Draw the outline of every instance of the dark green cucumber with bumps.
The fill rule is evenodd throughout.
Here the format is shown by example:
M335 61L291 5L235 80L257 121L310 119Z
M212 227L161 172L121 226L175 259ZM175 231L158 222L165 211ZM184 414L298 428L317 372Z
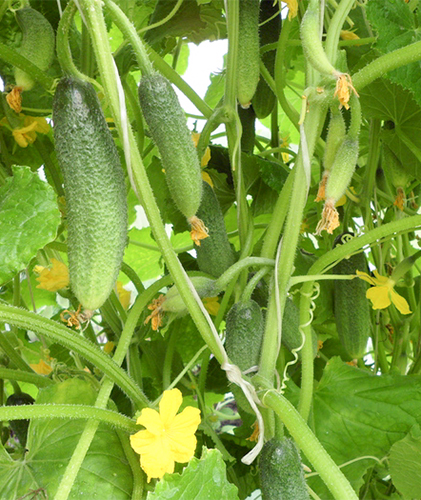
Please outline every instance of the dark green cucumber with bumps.
M371 330L371 323L369 303L366 297L367 285L363 280L356 278L352 280L334 280L334 313L337 330L340 341L351 358L360 358L366 353L367 343ZM367 272L367 263L364 251L341 260L332 270L332 274L349 275L355 275L357 270L363 272ZM343 236L351 233L345 233L338 236L335 240L335 245L341 244Z
M259 17L259 0L242 0L239 3L239 24L238 41L237 64L237 97L241 107L248 108L254 95L259 81L260 73L259 27L258 29Z
M287 298L282 321L282 336L281 340L283 345L284 345L291 351L298 348L302 345L302 336L299 328L300 324L300 313L298 308L291 298ZM316 356L317 352L317 335L312 328L312 336L313 356ZM301 350L297 352L298 357L301 358Z
M207 182L203 181L203 194L201 203L197 215L208 229L209 237L201 241L201 246L196 246L197 258L197 263L200 270L213 276L218 277L234 263L235 259L233 251L228 239L223 216L218 200L212 188Z
M260 457L259 465L262 496L263 500L308 500L310 499L305 480L299 452L293 440L289 438L278 439L272 437L263 447Z
M259 305L254 300L250 299L244 302L238 302L233 305L229 311L226 318L226 333L225 348L229 358L243 372L254 366L258 365L263 338L264 328L264 319ZM237 403L243 410L249 413L254 413L251 408L241 389L237 385L232 385L231 388Z
M260 5L259 20L259 24L264 23L260 28L259 33L260 47L270 44L277 43L280 35L282 23L279 11L279 5L271 0L261 0ZM252 106L256 115L260 120L266 117L273 111L276 101L276 96L269 87L265 80L261 77L259 81L255 94L252 100ZM261 57L263 63L273 78L274 74L276 51L275 49L263 53Z
M157 146L161 156L162 164L166 174L166 178L170 193L176 205L188 220L195 215L200 205L202 194L202 188L201 167L191 135L186 124L186 119L177 97L169 81L159 73L153 73L142 77L138 90L139 99L143 114L153 140Z
M103 114L99 100L91 84L72 78L65 77L58 83L53 102L54 135L58 161L63 172L68 224L68 249L70 285L75 295L88 314L101 306L108 297L115 283L120 268L127 239L127 209L124 176L117 150Z
M45 71L51 66L54 57L55 41L54 30L46 18L38 11L29 7L25 7L16 11L16 16L19 26L21 27L23 36L21 45L18 51L21 55L25 57L42 70ZM31 90L35 84L35 80L30 75L19 68L14 68L15 84L23 90Z
M12 430L18 439L21 445L24 447L26 446L27 436L29 424L29 419L23 419L21 420L11 420L9 423ZM30 395L26 393L21 392L19 393L15 393L9 396L6 402L6 406L32 405L35 401Z

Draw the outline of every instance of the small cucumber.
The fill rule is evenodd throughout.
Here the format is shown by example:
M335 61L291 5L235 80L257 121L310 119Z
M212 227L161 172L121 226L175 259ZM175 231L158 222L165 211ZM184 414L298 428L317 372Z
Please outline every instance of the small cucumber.
M329 75L333 76L339 73L328 59L324 50L320 37L320 0L310 0L309 4L301 22L300 29L300 33L304 55L312 67L324 75Z
M127 239L127 211L125 181L117 150L109 130L96 93L91 84L72 78L61 79L57 87L53 102L54 133L57 157L63 173L68 222L68 249L70 284L75 295L85 310L86 315L100 307L108 297L114 285L120 268Z
M186 124L186 119L175 92L167 79L159 73L146 75L141 79L138 90L139 98L143 114L151 135L159 150L170 193L177 207L187 219L194 217L200 205L202 194L202 188L201 167L191 135Z
M259 465L262 496L263 500L310 500L307 488L299 452L293 440L289 438L278 439L272 437L263 447L260 457Z
M51 65L54 57L55 41L55 35L52 27L45 17L39 12L30 7L26 7L16 11L17 20L23 34L22 42L18 52L29 60L41 70L46 71ZM35 86L35 81L30 75L19 68L14 68L15 84L23 90L30 90Z
M246 109L238 105L237 109L238 115L240 119L242 129L241 140L241 151L248 154L253 154L254 147L255 143L255 125L256 115L252 106Z
M282 323L282 343L286 346L289 351L299 348L302 344L302 336L299 329L300 321L300 313L298 308L290 298L286 299ZM313 357L315 357L317 353L317 335L312 328ZM298 357L301 358L301 350L297 352Z
M259 30L260 47L278 42L282 24L281 17L279 13L279 5L271 0L261 0L260 4L259 21L260 24L264 23ZM272 112L276 102L276 97L263 78L260 78L255 94L252 100L252 106L256 115L260 119L266 118ZM271 50L262 53L262 61L273 78L274 73L276 54L276 50Z
M333 199L335 203L343 196L353 176L358 158L359 150L359 144L358 140L346 137L338 148L331 171L326 184L326 200Z
M170 288L165 296L165 299L162 303L161 309L166 312L177 313L181 315L187 313L187 309L183 300L175 284ZM216 296L217 292L215 288L215 281L212 279L200 276L192 277L190 279L200 298Z
M334 280L334 312L336 325L339 338L348 354L353 358L361 358L366 353L367 343L371 329L371 325L370 310L368 300L366 296L367 284L362 280L356 278L352 280ZM367 263L365 253L361 252L344 259L337 264L332 270L332 273L345 275L356 274L357 270L367 272ZM341 244L343 236L350 233L343 233L336 238L334 246Z
M331 110L325 149L323 160L324 171L330 171L333 166L336 154L342 142L344 141L346 133L346 128L344 119L341 111L337 107L333 107Z
M207 182L203 181L203 194L201 203L197 215L208 229L209 238L202 240L201 245L196 247L197 257L197 263L200 270L217 278L233 264L235 260L233 251L228 239L223 215L217 198L212 188Z
M21 420L13 420L9 422L11 428L17 437L22 447L26 447L27 436L29 424L29 419L23 419ZM15 393L9 396L6 402L6 406L30 405L34 404L35 400L30 395L26 393L21 392L19 393Z
M239 3L239 24L237 62L237 97L240 104L243 108L248 108L255 93L259 81L260 73L259 27L258 29L259 17L259 0L242 0Z

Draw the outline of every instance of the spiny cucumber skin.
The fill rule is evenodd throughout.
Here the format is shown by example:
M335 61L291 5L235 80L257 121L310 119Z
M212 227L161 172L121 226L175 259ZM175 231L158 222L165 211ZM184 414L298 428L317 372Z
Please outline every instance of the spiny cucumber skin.
M326 199L332 199L336 201L342 197L346 190L353 176L358 158L359 148L358 140L356 140L346 137L342 144L339 147L334 160L333 166L326 185Z
M255 94L252 100L252 105L256 115L260 120L266 117L272 112L276 102L276 97L264 79L260 77ZM262 26L259 31L260 39L260 47L270 44L278 42L282 24L280 15L278 14L273 18ZM262 0L260 3L259 24L270 18L279 11L279 6L271 0ZM273 78L274 73L276 54L276 49L262 53L262 61Z
M94 310L100 307L108 297L115 283L120 268L127 239L127 208L124 175L113 139L109 130L96 93L91 84L72 78L63 78L58 84L53 102L53 114L55 142L58 161L63 172L68 224L68 249L70 284L72 290L83 307L88 310Z
M324 170L329 172L332 168L334 163L335 156L342 142L344 141L346 133L346 126L343 117L342 113L338 110L339 111L331 112L326 140L325 153L324 152L323 162Z
M259 0L242 0L239 3L239 26L238 41L237 64L237 97L240 105L246 108L249 107L251 101L256 91L260 76L259 27L258 29L259 13Z
M289 438L278 439L274 437L265 443L261 452L259 464L262 496L263 500L310 500L309 494L307 489L299 452L293 440Z
M336 70L327 57L320 39L319 24L319 0L311 1L303 17L300 28L300 33L304 55L313 68L325 75L334 75Z
M186 119L177 97L169 81L159 73L153 73L143 77L140 82L138 91L141 108L152 137L159 150L170 193L179 210L184 214L187 219L195 215L199 207L202 195L202 188L201 167L194 144L186 124Z
M347 352L353 359L362 357L366 352L367 343L371 328L371 322L369 304L366 297L367 285L363 280L356 278L352 280L334 280L334 312L338 335L341 342ZM365 254L361 252L341 261L333 268L332 273L344 275L351 274L356 274L356 271L366 272L367 268L367 264Z
M18 51L20 54L28 59L39 68L44 71L48 69L52 63L54 57L55 39L54 31L52 27L45 17L39 12L29 7L26 7L16 12L17 19L23 33L22 43ZM16 85L24 90L31 90L35 84L35 80L30 75L19 68L15 68L14 73Z
M300 324L300 313L298 308L290 298L286 299L282 322L282 343L291 351L298 348L302 345L302 336L299 328ZM317 336L313 329L311 330L312 336L313 357L315 357L317 353ZM297 352L298 357L301 358L301 350Z
M197 259L197 263L200 270L217 278L223 274L235 261L234 253L228 239L223 215L217 198L212 188L207 182L203 181L202 196L202 200L197 215L208 229L209 237L201 241L201 245L196 247Z
M263 337L264 329L264 322L262 313L260 307L254 300L251 299L245 302L238 302L233 305L227 314L226 323L226 335L225 348L230 359L234 363L239 367L242 372L258 364Z

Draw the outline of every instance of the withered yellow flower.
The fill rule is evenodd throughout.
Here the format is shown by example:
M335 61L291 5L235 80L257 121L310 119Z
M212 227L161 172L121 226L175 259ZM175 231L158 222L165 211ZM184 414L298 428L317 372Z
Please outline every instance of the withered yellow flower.
M52 257L51 261L52 265L51 268L48 268L38 265L34 267L34 272L40 275L36 279L39 283L38 288L54 292L60 289L67 287L69 284L69 275L67 266L63 263Z

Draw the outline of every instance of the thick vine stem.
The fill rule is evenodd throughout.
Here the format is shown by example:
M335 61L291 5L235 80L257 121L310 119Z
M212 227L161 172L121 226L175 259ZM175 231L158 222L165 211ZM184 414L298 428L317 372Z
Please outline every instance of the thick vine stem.
M33 384L38 387L46 387L55 383L50 379L42 375L39 375L35 373L31 373L26 371L16 370L0 366L0 380L6 379L7 380L11 380L20 381Z
M312 464L336 500L358 500L358 497L349 482L336 464L307 425L305 421L298 413L291 403L282 395L272 389L265 392L261 398L262 403L273 410L280 418L300 448Z
M334 14L330 22L329 27L326 38L325 49L326 54L329 60L335 65L340 37L340 33L342 29L344 23L350 11L355 3L355 0L342 0L339 5L336 9Z

